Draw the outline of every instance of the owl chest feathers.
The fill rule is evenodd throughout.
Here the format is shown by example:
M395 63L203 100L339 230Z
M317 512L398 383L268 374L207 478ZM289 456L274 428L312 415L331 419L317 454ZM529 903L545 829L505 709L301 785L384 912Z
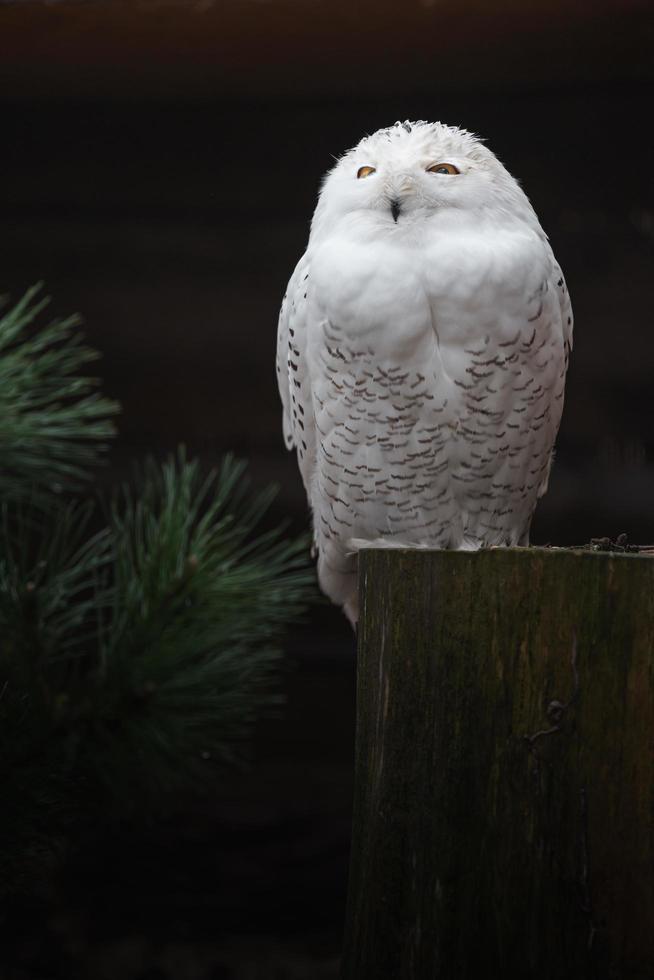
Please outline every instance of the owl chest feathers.
M323 359L333 341L335 329L356 357L365 353L383 365L433 366L446 389L452 378L465 376L481 343L500 357L516 333L528 330L531 322L540 333L551 329L542 316L545 306L555 306L555 296L544 297L540 289L551 273L548 250L540 236L522 229L481 235L466 225L460 230L434 236L372 242L333 235L312 255L312 279L307 301L309 305L307 349L312 376L320 376ZM522 357L531 358L531 349L527 349Z
M484 237L469 234L411 248L382 244L373 249L354 242L332 240L314 253L308 294L307 357L317 434L313 495L319 533L331 538L388 536L458 547L466 540L501 542L511 527L515 544L529 520L540 488L546 483L553 442L559 420L564 376L562 343L556 298L549 284L548 254L536 235Z

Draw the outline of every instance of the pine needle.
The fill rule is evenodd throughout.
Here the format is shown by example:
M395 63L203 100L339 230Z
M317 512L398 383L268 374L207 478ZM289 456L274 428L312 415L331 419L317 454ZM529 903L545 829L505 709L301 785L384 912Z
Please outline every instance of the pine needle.
M80 371L97 359L98 354L84 345L77 315L51 322L37 331L33 329L36 318L49 303L49 298L35 299L42 288L40 284L29 289L20 301L0 318L0 496L18 497L27 489L37 485L50 490L72 489L88 478L89 469L103 456L115 431L112 418L118 411L118 403L99 395L97 378L80 375Z

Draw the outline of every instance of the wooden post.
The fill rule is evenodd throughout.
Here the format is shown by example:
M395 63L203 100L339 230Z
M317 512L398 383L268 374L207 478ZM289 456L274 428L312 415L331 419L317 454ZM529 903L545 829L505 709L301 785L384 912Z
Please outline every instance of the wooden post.
M343 969L344 980L491 980L517 977L532 980L650 980L654 975L654 560L648 557L533 548L474 552L370 550L359 553L361 605L354 824Z

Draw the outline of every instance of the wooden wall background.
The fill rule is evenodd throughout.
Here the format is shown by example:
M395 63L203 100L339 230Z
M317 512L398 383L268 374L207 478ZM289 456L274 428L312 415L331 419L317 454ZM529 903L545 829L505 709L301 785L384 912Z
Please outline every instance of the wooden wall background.
M470 0L397 0L133 0L0 1L0 292L17 295L34 280L45 279L55 313L83 312L90 341L105 353L101 366L107 390L124 404L120 438L105 480L124 476L133 457L172 450L180 439L210 462L229 449L249 457L256 481L281 483L276 516L291 515L297 527L306 525L306 506L295 462L283 449L273 360L278 305L290 273L304 247L320 178L335 156L369 132L403 118L436 118L477 131L524 184L566 272L576 313L576 338L556 466L534 527L534 541L565 544L626 531L634 541L654 540L654 325L653 321L654 193L651 127L654 16L648 0ZM223 790L219 801L146 839L122 840L93 858L61 915L71 926L86 966L60 975L194 978L256 975L210 967L219 922L223 964L258 960L259 977L334 977L345 889L351 787L354 665L352 636L338 612L324 607L288 644L295 664L285 721L263 731L255 772ZM106 924L100 940L79 924L82 904ZM187 950L173 969L161 959L171 941ZM138 934L117 967L116 942ZM233 935L249 928L248 956ZM309 963L308 935L316 939Z
M0 261L0 289L15 294L35 279L45 279L57 311L81 310L91 339L103 352L106 387L124 402L121 449L114 461L146 449L165 450L181 439L211 457L230 447L250 457L258 480L277 478L284 488L279 508L303 520L304 502L294 462L282 449L273 362L277 309L288 277L303 249L319 182L332 159L365 133L400 118L438 118L477 130L524 184L567 274L576 315L576 338L557 464L535 528L536 540L563 543L626 531L635 538L654 538L654 436L651 407L654 358L651 301L654 218L651 133L653 20L648 3L629 0L519 3L513 0L449 5L430 0L403 3L327 0L257 0L41 3L26 1L0 4Z

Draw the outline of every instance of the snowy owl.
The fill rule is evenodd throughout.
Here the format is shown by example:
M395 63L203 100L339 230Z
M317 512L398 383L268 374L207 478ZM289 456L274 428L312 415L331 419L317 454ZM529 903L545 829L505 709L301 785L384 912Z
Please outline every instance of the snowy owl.
M442 124L406 121L378 131L344 154L325 178L312 221L307 249L291 276L278 319L277 368L286 445L295 448L312 515L321 589L357 624L358 615L356 553L363 546L469 549L502 545L526 545L536 501L545 492L563 404L565 376L572 343L572 312L564 277L527 196L492 152L472 133Z

